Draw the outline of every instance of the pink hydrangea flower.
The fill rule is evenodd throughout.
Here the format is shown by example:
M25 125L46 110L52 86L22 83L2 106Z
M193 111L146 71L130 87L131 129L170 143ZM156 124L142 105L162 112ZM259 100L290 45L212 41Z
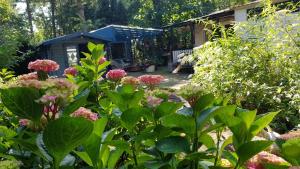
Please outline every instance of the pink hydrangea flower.
M55 71L59 69L59 65L54 61L50 60L39 60L39 59L33 62L30 62L28 65L28 69L32 69L37 71L41 71L48 72Z
M247 169L264 169L264 167L260 164L256 163L248 162L246 166Z
M44 87L44 86L43 82L42 82L38 80L21 80L17 82L17 86L24 87L32 87L38 89L40 89Z
M77 74L78 73L76 68L74 67L68 67L70 68L66 68L64 71L64 76L69 75L76 76Z
M296 130L298 131L291 131L287 133L281 135L280 138L280 139L287 140L293 139L296 138L300 138L300 130Z
M151 96L148 96L147 98L147 102L150 107L155 107L159 105L160 105L160 104L163 100L163 99Z
M128 77L123 77L121 81L122 84L129 84L135 86L139 85L140 82L139 79L131 76L126 76Z
M50 78L46 80L46 84L47 83L51 86L53 86L60 89L65 89L74 90L76 87L77 86L65 78Z
M44 103L55 102L57 98L57 96L49 95L43 95L40 99L41 102Z
M284 163L286 163L286 161L282 158L273 154L269 153L265 151L260 152L258 155L257 153L258 158L261 163L266 163L278 165Z
M114 70L110 70L106 75L106 79L107 78L110 80L114 81L118 81L120 80L128 74L122 69L112 69Z
M98 63L99 64L101 65L102 64L108 60L104 57L101 57Z
M21 80L37 80L38 78L37 72L31 72L33 73L24 74L19 76L18 79Z
M89 120L94 121L95 121L99 118L98 117L97 113L93 113L90 109L87 109L83 107L81 107L70 115L73 117L82 117Z
M20 119L19 121L19 125L23 127L28 126L30 121L31 120L25 119Z
M154 86L160 84L164 79L164 77L160 75L143 75L138 77L140 81L144 84L148 86Z
M262 151L250 159L246 164L247 169L266 169L263 166L263 164L268 164L279 165L285 163L287 163L284 159L273 154L269 153L265 151Z

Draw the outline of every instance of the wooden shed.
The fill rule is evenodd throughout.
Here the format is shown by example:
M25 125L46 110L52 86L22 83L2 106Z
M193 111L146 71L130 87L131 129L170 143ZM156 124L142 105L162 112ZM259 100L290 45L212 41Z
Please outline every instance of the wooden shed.
M52 74L60 76L63 74L64 69L72 65L79 64L79 59L84 57L81 52L88 52L87 46L87 42L100 43L104 44L107 52L107 58L121 64L125 62L129 64L132 63L134 57L132 51L132 42L137 40L141 40L141 41L145 38L156 38L164 32L161 29L145 28L124 26L120 25L108 25L108 26L95 30L88 32L79 32L59 37L45 41L37 47L41 58L53 60L60 64L60 69Z

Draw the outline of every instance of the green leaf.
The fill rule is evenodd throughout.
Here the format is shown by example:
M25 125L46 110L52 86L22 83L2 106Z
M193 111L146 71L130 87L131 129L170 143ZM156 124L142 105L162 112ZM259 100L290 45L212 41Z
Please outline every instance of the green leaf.
M93 133L101 137L102 137L102 135L106 126L106 125L108 121L109 120L105 117L104 117L100 119L98 119L98 120L94 122L94 128Z
M24 118L29 119L35 121L39 121L43 113L43 109L44 107L43 105L36 102L36 100L40 99L41 98L41 94L40 93L37 89L21 87L15 87L17 88L13 88L5 89L1 90L1 99L4 106L13 113L21 118Z
M209 108L205 110L200 113L199 114L197 118L197 122L198 130L202 130L202 129L209 120L210 119L215 115L218 109L222 109L222 107L213 107Z
M174 127L181 128L186 132L189 133L193 133L195 129L195 122L193 118L191 117L178 114L174 113L174 114L167 115L160 118L161 124L164 126L172 128Z
M131 108L137 107L140 106L140 102L141 102L144 96L144 91L142 90L138 90L140 91L135 92L132 97L128 100L126 100L128 104L128 107Z
M286 141L286 142L282 144L282 152L286 157L287 155L288 159L293 159L298 160L299 163L300 161L300 138L294 138L296 139L291 139Z
M216 114L215 118L218 123L222 122L222 118L225 117L229 117L234 116L235 111L236 109L236 105L225 105L227 106L222 106L221 109L219 109L217 110L221 112L217 113Z
M22 137L13 139L14 143L19 145L26 150L32 151L31 152L47 161L51 161L51 157L46 152L41 145L42 145L42 141L38 134L30 134L25 137L27 138ZM23 135L25 133L20 133L20 135Z
M82 91L81 93L74 97L75 100L68 105L68 106L64 108L63 113L64 116L68 116L69 115L81 107L85 106L88 97L90 92L87 88L86 90Z
M101 144L101 137L97 135L94 133L93 132L83 144L84 149L86 153L87 153L89 157L92 162L93 166L98 167L99 157L100 150Z
M208 94L201 96L196 102L195 106L193 107L194 111L195 112L197 113L212 105L214 102L215 98L213 94Z
M10 139L16 136L18 134L13 130L9 129L5 126L0 126L0 137L2 137L6 139Z
M199 159L197 160L202 159L211 159L215 157L211 154L209 154L205 152L195 152L190 154L189 154L184 158L191 160L192 160Z
M287 169L291 166L290 165L286 164L271 164L267 163L262 165L265 167L263 168L268 169Z
M98 64L99 59L105 55L104 50L104 45L103 44L100 44L96 45L92 51L92 59L97 61Z
M247 142L241 145L236 152L238 154L241 165L242 164L255 155L269 147L273 142L271 141L263 141L259 140L261 141L253 141Z
M88 164L88 165L93 167L93 164L89 156L86 152L72 151L81 158L84 162Z
M97 167L99 166L98 161L99 163L99 158L101 143L101 138L106 125L108 120L106 119L108 118L101 118L94 122L94 128L92 133L89 137L84 143L83 146L86 152L91 160L93 164L93 166Z
M107 144L102 144L99 157L101 158L101 162L106 165L107 164L110 152L110 149ZM102 142L108 142L112 140L116 133L116 129L114 128L112 128L112 129L103 133L102 138Z
M233 141L233 139L231 135L230 137L229 137L222 142L222 144L219 149L220 154L218 155L221 157L224 150L226 146L232 143Z
M88 48L90 52L92 52L96 46L97 45L91 42L88 42Z
M273 112L269 113L260 118L253 122L250 128L251 138L258 134L261 130L267 126L279 112Z
M82 52L81 53L85 56L87 57L85 58L91 58L91 54L90 53Z
M177 110L183 106L183 103L168 102L164 102L162 103L158 106L156 111L155 114L155 118L158 119L163 116L170 114L174 114Z
M204 145L209 149L212 148L216 148L216 145L213 139L210 135L206 134L204 134L199 137L199 142L200 142Z
M158 141L156 144L157 149L165 153L174 153L185 152L189 152L190 150L189 143L187 139L183 137L177 136L173 136L165 138L164 138Z
M122 122L121 124L126 128L129 130L132 130L133 128L141 118L143 116L143 112L147 110L143 110L145 109L140 107L138 108L132 108L127 110L122 113L121 118Z
M62 159L70 152L75 148L83 143L89 137L93 130L93 123L85 119L81 118L62 117L57 120L50 122L47 126L43 134L43 138L45 145L47 149L54 159L54 163L56 167L58 167Z
M106 94L111 101L116 105L117 105L120 110L122 111L126 110L127 106L126 108L126 101L123 101L123 99L121 95L114 91L106 91Z
M248 131L249 129L251 126L251 125L255 119L256 115L256 110L252 111L242 111L237 113L238 117L240 117L244 123L247 129Z
M149 160L151 161L147 161L144 165L145 165L145 168L150 169L163 169L163 167L168 166L169 166L168 162L161 161L155 160Z
M118 149L114 150L111 152L110 153L107 166L109 169L111 169L115 168L116 164L120 158L121 155L123 154L124 150L116 148Z

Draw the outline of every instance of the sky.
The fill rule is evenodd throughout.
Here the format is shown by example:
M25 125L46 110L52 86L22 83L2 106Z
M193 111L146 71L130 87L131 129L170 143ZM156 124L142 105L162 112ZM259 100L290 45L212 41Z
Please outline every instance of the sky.
M16 5L16 9L18 14L22 14L26 13L26 3L24 2L17 2ZM37 28L34 22L33 23L33 27L34 31L37 31ZM43 7L42 9L43 11L47 11L49 9L47 7Z
M20 14L25 12L26 10L26 3L24 2L17 2L16 5L17 12Z

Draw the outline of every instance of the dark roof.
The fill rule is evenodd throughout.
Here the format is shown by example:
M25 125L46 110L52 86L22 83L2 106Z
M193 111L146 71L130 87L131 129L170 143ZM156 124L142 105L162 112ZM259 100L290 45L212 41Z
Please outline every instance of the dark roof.
M227 16L234 15L234 10L237 9L247 9L252 8L263 5L261 4L262 0L257 0L255 1L254 1L244 4L237 5L232 7L217 11L214 12L207 15L202 16L190 19L180 22L167 25L163 27L164 29L172 27L184 26L189 24L192 23L206 19L218 19L216 18ZM300 0L272 0L273 5L274 4L284 2L296 2Z
M41 44L38 46L44 45L48 45L56 43L81 37L86 37L92 39L94 39L106 42L121 42L128 41L132 39L139 39L147 37L152 37L158 35L159 35L164 31L161 29L145 28L116 25L110 25L99 29L88 32L78 32L71 34L58 37L48 40L45 41Z
M206 19L215 19L221 17L232 15L234 15L234 10L231 8L228 8L221 10L211 13L210 14L199 17L194 18L186 20L181 22L175 23L168 25L167 25L162 28L167 28L172 27L188 25L190 23L194 23L198 21L200 21Z
M156 36L162 34L163 30L161 29L146 28L136 27L125 26L117 25L108 25L108 26L89 32L93 35L97 35L98 36L105 37L113 42L127 41L133 39L141 39L143 38Z
M73 39L81 37L86 37L92 39L99 40L105 42L110 42L110 39L109 39L105 37L103 37L99 35L94 35L90 33L86 32L78 32L71 34L58 37L44 41L41 45L48 45L64 41Z

